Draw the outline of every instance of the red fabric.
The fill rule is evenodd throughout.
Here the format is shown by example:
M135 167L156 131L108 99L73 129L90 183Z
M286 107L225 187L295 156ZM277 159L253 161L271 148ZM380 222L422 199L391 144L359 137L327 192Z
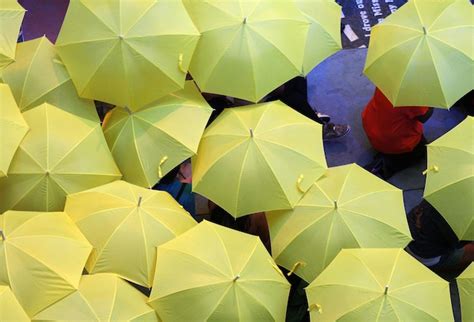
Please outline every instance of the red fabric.
M372 145L377 151L388 154L397 154L411 152L421 140L423 132L423 123L417 120L417 116L422 116L428 112L428 107L411 106L409 107L399 107L395 108L380 90L376 89L374 95L362 113L362 120L364 129L369 140Z

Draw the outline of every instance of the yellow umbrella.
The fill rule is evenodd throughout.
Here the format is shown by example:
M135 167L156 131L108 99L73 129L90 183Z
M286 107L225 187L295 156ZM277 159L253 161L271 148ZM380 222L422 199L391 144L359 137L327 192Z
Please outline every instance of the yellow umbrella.
M13 94L21 111L26 111L41 104L46 102L59 107L68 112L84 118L100 122L93 101L79 98L72 82L65 68L57 55L55 47L46 37L42 37L29 41L18 44L16 60L2 71L2 77L4 82L10 85Z
M233 96L253 102L257 102L271 91L287 81L301 74L306 40L310 23L297 8L293 1L255 0L233 0L229 1L215 0L203 1L183 0L189 13L202 35L191 62L190 71L199 88L204 92Z
M149 303L164 321L284 321L290 286L268 253L258 237L249 235L205 221L180 236L158 247L155 278Z
M156 247L172 239L196 225L194 219L166 192L146 189L121 181L116 181L90 190L68 195L65 210L94 247L93 251L86 265L88 273L114 273L137 284L150 288L152 284L154 267L156 262Z
M427 176L424 194L424 198L439 211L449 224L460 240L474 240L474 127L474 117L468 117L463 122L447 133L427 146L428 154L428 169L424 172Z
M119 179L121 175L107 146L99 123L74 116L54 106L45 103L22 114L30 127L30 131L23 140L12 161L7 177L0 180L0 213L9 209L20 210L45 211L57 211L63 209L67 194L84 190Z
M32 316L41 310L71 293L78 287L81 274L92 247L67 215L61 212L24 212L8 211L0 217L0 230L2 238L0 242L0 284L8 284L28 315Z
M83 276L80 282L78 290L47 308L33 317L32 321L88 321L101 322L124 321L145 321L149 322L160 321L153 309L146 304L147 298L132 286L118 277L112 274L99 274L95 275L87 275Z
M325 59L341 49L341 32L340 28L341 24L341 6L333 0L295 0L298 7L311 24L309 30L306 41L304 59L302 72L305 76L317 65Z
M299 276L309 283L322 272L342 248L373 248L404 247L412 240L406 218L404 208L402 191L371 174L355 164L348 165L330 168L323 177L318 180L314 184L298 203L293 210L279 211L267 213L267 219L270 230L273 257L277 263Z
M354 322L361 321L365 322L376 321L454 321L450 298L449 283L436 275L401 249L343 249L319 277L314 280L306 289L311 321L349 321Z
M394 106L430 106L448 108L464 95L474 88L474 48L473 44L474 26L474 9L469 1L459 0L411 0L398 10L372 29L370 43L364 72L386 96Z
M185 84L185 89L174 93L156 101L150 105L135 112L119 107L109 112L104 122L103 126L105 137L118 165L124 176L124 180L147 188L152 187L167 173L179 164L196 153L203 132L212 110L191 80Z
M15 60L15 54L18 36L20 27L26 10L15 0L2 0L0 3L0 70Z
M15 101L8 85L0 83L0 160L0 177L6 176L12 159L21 141L29 130L29 127L21 114Z
M462 321L474 321L474 305L473 307L474 299L474 263L471 263L467 269L463 273L457 277L457 284L458 286L461 305L461 311Z
M28 316L21 306L9 287L8 286L0 285L0 321L8 321L25 322L29 322L30 320Z
M69 71L80 96L96 99L117 105L137 109L167 94L183 88L188 67L200 34L189 17L181 1L169 1L147 0L136 1L122 0L104 0L98 1L80 0L71 1L61 30L56 43L60 55Z
M321 124L316 123L296 112L281 102L277 101L268 103L236 108L226 109L206 130L201 141L197 155L193 160L193 190L211 200L236 217L252 213L271 210L292 208L314 181L326 172L326 162L323 149Z

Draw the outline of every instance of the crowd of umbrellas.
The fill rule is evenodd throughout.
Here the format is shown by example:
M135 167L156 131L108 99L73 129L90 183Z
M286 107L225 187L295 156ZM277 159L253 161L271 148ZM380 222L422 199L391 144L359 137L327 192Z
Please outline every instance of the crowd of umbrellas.
M0 0L0 321L285 321L290 285L280 267L310 283L306 290L311 321L453 321L449 284L402 250L411 240L404 207L402 191L354 164L327 168L322 140L322 127L279 101L257 103L271 91L294 77L305 76L319 63L340 49L340 6L331 0L71 0L56 45L44 37L16 44L24 10L15 0ZM468 0L411 0L373 29L364 72L396 106L418 105L448 108L474 87L474 9ZM442 214L460 240L474 240L474 119L470 117L428 146L425 198ZM259 238L206 221L198 223L166 192L151 189L163 177L187 158L192 158L193 191L219 205L235 218L264 211L270 228L272 255L266 250ZM474 320L474 264L458 277L463 321ZM201 93L225 95L249 101L249 105L226 109L206 128L213 111ZM115 105L101 123L93 100ZM131 283L152 290L149 297L137 290Z

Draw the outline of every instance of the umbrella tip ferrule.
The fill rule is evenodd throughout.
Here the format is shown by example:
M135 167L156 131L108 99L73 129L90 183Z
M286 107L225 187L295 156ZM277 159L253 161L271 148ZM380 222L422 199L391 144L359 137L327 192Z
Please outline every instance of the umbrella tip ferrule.
M118 35L118 38L121 40L125 39L124 38L124 36L125 35L122 34Z
M138 203L137 202L137 207L140 207L142 202L142 196L139 196Z
M245 17L243 21L243 24L247 24L247 17Z
M337 200L334 200L334 209L338 210L336 209L338 209L338 204Z
M423 31L424 35L427 35L427 31L425 27L426 26L422 26Z
M6 238L5 237L3 230L0 230L0 234L2 241L5 241Z
M233 278L233 282L236 282L240 277L240 275L238 274Z
M384 295L387 295L388 294L389 286L387 285L385 286Z
M250 137L253 138L254 137L254 133L252 128L249 129L250 133Z

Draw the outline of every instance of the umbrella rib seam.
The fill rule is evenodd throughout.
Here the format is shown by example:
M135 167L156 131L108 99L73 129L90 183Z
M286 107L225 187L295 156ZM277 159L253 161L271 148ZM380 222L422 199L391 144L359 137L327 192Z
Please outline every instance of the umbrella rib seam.
M271 47L275 48L276 51L295 69L295 76L299 75L301 72L301 68L303 67L295 66L294 64L281 50L281 49L272 42L266 38L258 31L254 28L249 26L249 29L253 30L253 31L258 37L262 39L267 43L271 45ZM278 21L287 20L293 22L294 22L294 20L284 19L278 19ZM310 23L308 21L308 32ZM273 20L269 20L267 21L271 21Z
M437 21L444 15L446 11L452 7L454 3L451 3L442 9L442 10L438 15L432 22L430 26L427 28L429 32L430 30L431 32L431 28L436 25ZM472 19L472 16L471 17Z
M107 27L112 34L116 34L116 31L114 31L114 28L113 28L109 25L99 16L91 9L82 1L79 1L79 2L82 6L83 7L89 11L92 15L96 17L97 21L99 21L103 26Z
M387 226L393 229L394 230L399 231L408 237L404 232L388 223L382 221L378 218L373 217L360 213L356 212L352 210L344 209L344 211L354 214L360 216L367 218L368 218L371 220L373 220L379 223Z
M209 318L212 316L219 305L224 298L229 292L233 287L233 285L231 282L230 284L226 290L220 298L216 301L216 305L210 310L210 314L203 320L205 321L209 321Z
M273 254L273 255L275 259L281 256L285 249L286 249L299 237L313 226L323 219L328 216L332 209L328 209L327 212L326 212L319 217L314 220L313 220L305 227L304 227L294 234L295 237L290 240L283 245L285 246L279 247L283 250L277 255L278 254ZM281 233L280 231L271 241L276 240ZM290 217L292 216L291 214Z
M453 185L458 184L465 180L471 179L473 178L473 175L468 176L464 177L457 179L459 180L451 181L441 186L424 196L428 196L428 197L433 194L437 193L446 188L448 188ZM426 187L425 190L426 192Z
M93 132L97 130L97 127L100 127L99 123L95 126L91 127L91 129L64 154L61 159L58 160L51 168L48 161L48 170L52 171L54 169L62 162L80 145L87 139L90 137ZM48 132L47 136L48 140L48 142L50 137ZM48 145L48 152L49 150L49 143ZM48 130L49 126L47 126Z
M31 187L32 188L27 189L27 191L18 198L14 202L10 207L12 209L16 207L25 197L26 196L32 191L43 181L44 177L45 176L41 176L38 181L35 182Z
M434 57L433 54L430 42L426 38L426 45L430 54L431 60L436 76L439 86L440 90L441 88L441 93L443 97L443 102L447 107L448 105L448 104L446 96L443 90L442 90L444 87L441 81L441 78L438 70L436 66L436 62Z
M197 260L207 266L215 270L215 272L219 273L222 275L220 277L225 279L228 278L228 274L227 274L223 272L217 267L208 262L204 261L204 259L202 259L192 254L186 252L182 250L174 248L166 248L163 243L163 245L160 245L160 248L164 248L170 251L176 252L193 258ZM225 283L227 282L219 282L215 284Z
M209 171L213 167L220 161L229 154L242 145L246 143L246 140L241 141L243 142L238 142L238 143L228 150L226 151L217 158L215 158L211 164L207 166L207 170L204 172L199 181L193 180L193 191L196 191L196 189L206 175ZM201 141L200 145L201 145L203 141Z
M381 59L387 54L398 47L404 45L409 42L418 39L416 38L421 38L421 35L415 35L403 41L396 44L395 44L389 48L388 48L382 53L377 57L372 59L373 60L369 63L371 64L367 64L367 60L366 59L366 64L364 68L364 73L366 73L367 69L371 68L372 67ZM417 47L418 49L418 44Z
M265 161L268 166L268 168L272 174L279 186L279 188L285 197L287 202L289 206L293 207L295 205L291 205L291 203L287 194L287 191L284 189L282 184L275 173L275 172L271 165L267 159L265 155L260 148L260 147L257 140L255 140L255 143L258 148L257 150L262 157Z
M152 61L138 50L131 44L125 41L126 46L133 52L140 55L142 57L151 65L160 71L161 75L162 74L175 85L181 89L183 89L183 87L180 83L176 82L174 78L168 74L165 70Z
M222 238L213 226L208 226L211 228L221 245L223 250L224 250L225 254L227 254L226 259L229 269L234 274L232 264L230 260L230 255L228 251Z
M41 260L31 254L27 253L22 249L18 247L11 243L9 243L11 247L12 246L16 248L16 249L29 257L33 259L40 264L56 275L56 276L60 278L74 289L75 287L61 274L49 266ZM69 293L70 294L74 292Z
M212 66L212 68L210 64L208 66L209 73L205 80L203 80L204 85L202 89L204 92L206 87L207 89L207 85L209 81L213 76L215 72L215 70L217 66L222 60L228 51L232 46L236 38L239 33L241 27L238 27L233 25L230 27L237 28L239 30L235 30L232 38L223 49L221 54L220 55L215 61L215 62ZM203 32L201 38L203 38L204 34Z
M143 10L143 11L133 24L126 30L128 31L122 31L124 35L128 34L144 17L148 14L151 9L157 5L157 2L153 1L147 8Z
M118 42L115 42L110 48L104 55L104 56L97 65L97 66L87 79L87 80L82 83L83 85L81 89L77 88L77 91L82 95L84 95L84 91L88 88L90 83L97 73L103 64L108 58L112 52L119 44Z
M29 107L35 102L41 98L45 96L53 91L63 85L69 81L71 81L71 79L70 77L63 80L63 81L57 84L53 87L47 89L41 94L33 99L30 100L30 103L22 107L22 110L27 109L25 108ZM49 102L45 101L42 103L48 103L49 105ZM23 95L22 96L23 98Z
M190 153L194 154L195 153L192 149L187 146L182 142L181 142L175 138L170 134L166 131L164 130L160 127L150 122L138 115L134 116L139 120L145 123L158 131L162 133L166 136L171 140L174 141L184 147L188 150L188 153Z
M462 55L468 58L471 62L472 64L472 60L470 56L466 53L458 48L454 47L454 46L442 40L438 37L435 35L431 34L430 37L435 40L441 43L446 46L451 48L457 51L458 52L462 53ZM430 51L431 53L431 50Z
M278 321L277 317L275 317L269 308L265 305L255 296L250 292L245 289L245 286L241 285L239 289L244 292L263 308L264 310L268 312L270 316L275 320L273 321ZM240 319L240 321L244 321L242 320Z
M285 149L297 154L302 157L308 160L312 163L318 163L318 164L320 163L312 158L312 157L305 155L302 153L288 146L265 139L263 139L259 137L258 140L266 142L266 143L278 146L281 148ZM323 168L325 167L320 167Z
M409 59L406 65L406 67L403 73L403 75L400 79L400 82L397 87L397 92L396 96L395 101L398 101L398 99L402 85L403 85L406 75L413 60L415 56L415 54L420 48L423 41L423 38L420 38L416 47L411 54Z
M33 63L32 65L33 62L36 58L39 52L39 48L44 40L44 38L40 38L39 43L39 44L36 48L35 52L30 61L30 63L28 66L28 68L25 74L24 80L22 85L21 96L20 101L18 105L21 106L23 106L23 95L26 91L25 92L25 88Z
M430 316L435 320L438 321L439 319L435 317L431 314L427 312L423 309L419 308L414 305L410 303L400 299L400 298L393 296L391 296L392 298L405 304L406 305L407 305L414 308L418 311L420 311Z

